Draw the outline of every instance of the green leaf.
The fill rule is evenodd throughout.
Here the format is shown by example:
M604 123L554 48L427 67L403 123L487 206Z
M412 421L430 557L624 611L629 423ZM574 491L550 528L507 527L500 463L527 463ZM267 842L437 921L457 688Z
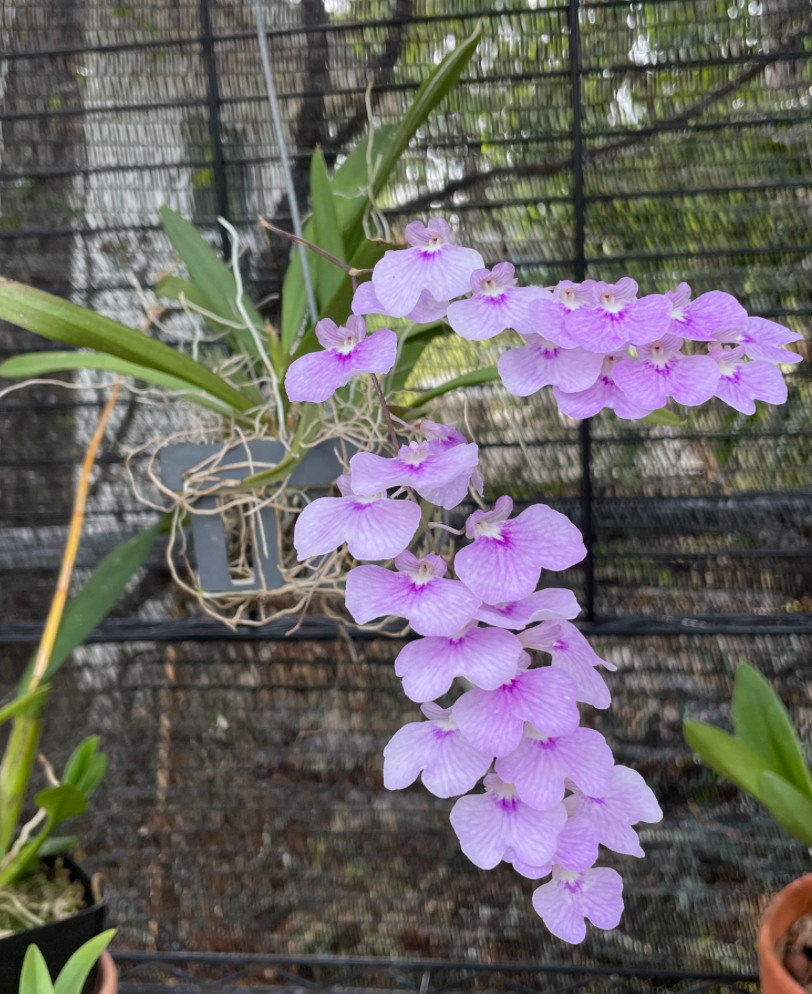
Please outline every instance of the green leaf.
M345 231L357 221L359 209L361 217L368 201L369 178L367 160L367 148L369 135L359 141L355 148L334 174L331 180L331 185L334 195L336 213L342 230ZM373 169L377 160L385 155L397 128L393 125L385 125L374 130L371 157Z
M34 799L37 806L47 811L49 824L54 825L68 818L78 816L85 812L87 804L87 799L77 788L70 784L59 784L61 785L48 787L36 794Z
M86 980L91 970L116 933L116 929L108 929L87 941L77 950L73 954L61 970L54 986L54 994L81 994Z
M758 755L741 742L722 730L711 725L686 719L683 724L684 735L689 745L709 767L758 799L762 801L760 782L762 774L767 772L767 768Z
M397 363L388 376L387 386L389 391L396 392L405 388L408 379L427 346L437 338L450 331L449 326L441 322L428 325L414 326L407 331L403 338Z
M315 244L343 262L347 262L347 256L336 211L336 207L324 157L320 148L316 148L311 158L310 181L310 188L313 218L315 229ZM316 257L316 278L315 291L320 310L329 304L347 274L342 269L321 256ZM286 352L292 343L283 343Z
M288 265L283 283L282 298L281 336L283 354L287 355L304 321L308 306L300 252L295 243L291 243L291 251ZM315 286L318 278L316 256L313 252L304 252L312 282ZM316 238L315 222L312 217L306 224L302 233L305 240L314 242Z
M656 425L676 427L680 426L684 423L678 416L671 411L665 408L656 410L640 419L641 421Z
M78 836L73 835L69 836L51 836L43 842L38 851L39 858L44 858L50 856L55 856L73 852L79 845L79 840Z
M87 797L92 793L106 771L107 765L107 756L99 751L99 738L95 734L86 738L74 751L68 761L60 782L71 784Z
M81 590L68 604L63 615L43 683L49 680L77 646L81 645L107 615L121 595L130 579L146 560L162 527L162 520L149 529L119 545L100 562ZM19 684L20 693L27 689L34 663L32 658Z
M773 771L767 771L762 774L760 785L761 799L779 825L808 847L812 847L812 802L791 784Z
M416 409L431 401L454 390L500 379L496 367L487 367L463 374L443 384L425 391L407 406L411 409Z
M770 684L755 668L743 662L737 669L734 687L732 713L734 727L737 737L762 759L767 768L785 779L812 800L812 780L802 746L787 710Z
M187 399L225 416L233 414L233 407L203 392L196 386L169 374L130 362L111 355L95 352L76 351L72 352L44 351L19 355L0 364L0 377L12 379L36 377L56 372L77 369L92 369L108 371L130 376L175 392L184 392Z
M32 692L18 696L15 700L0 708L0 725L12 718L32 707L34 712L28 716L33 717L38 712L40 704L47 698L49 687L46 685L39 687Z
M46 963L40 951L36 945L32 944L27 948L20 977L19 994L54 994L54 989Z
M200 296L195 302L227 320L240 322L244 321L237 306L237 284L233 274L195 227L179 213L164 205L159 209L162 225L175 250L183 261ZM260 335L264 335L265 323L247 294L243 293L242 303L248 317ZM257 348L250 331L246 329L232 330L230 336L251 354L257 355ZM200 301L200 297L209 301L208 305Z
M111 319L52 295L5 278L0 278L0 318L46 338L116 356L138 365L162 371L194 385L241 411L251 409L251 401L202 364L161 342Z

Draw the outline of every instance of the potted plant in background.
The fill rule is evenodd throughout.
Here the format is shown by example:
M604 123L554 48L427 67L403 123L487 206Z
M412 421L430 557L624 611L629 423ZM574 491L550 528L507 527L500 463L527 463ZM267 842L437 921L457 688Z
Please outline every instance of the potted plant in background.
M691 747L711 769L724 776L767 807L775 821L806 847L812 851L812 776L802 745L786 708L767 680L749 664L743 663L737 668L732 701L734 736L709 724L686 719L684 723L685 738ZM782 890L771 903L761 920L758 936L759 969L764 994L803 994L812 978L812 916L812 892L812 873L808 873Z
M114 965L105 951L116 931L111 929L90 939L74 952L59 973L56 981L52 982L49 969L38 947L33 944L28 946L20 977L18 994L83 994L87 980L97 962L99 966L99 975L96 990L99 994L117 994L117 984Z
M20 819L36 767L38 749L51 682L61 665L108 613L154 543L160 524L115 549L103 560L79 592L69 603L68 592L81 534L90 475L118 389L114 388L88 447L81 470L58 581L38 650L21 678L15 699L0 708L0 724L12 722L0 770L0 991L16 991L26 961L30 977L21 989L46 994L43 969L55 976L65 968L55 988L58 994L82 990L76 979L85 965L88 973L101 953L103 961L94 990L101 994L113 994L117 990L115 967L104 950L113 932L101 934L107 906L87 873L68 856L78 844L77 837L54 834L63 822L82 814L108 763L95 735L78 744L58 777L44 755L39 757L48 784L34 795L34 814ZM87 951L70 965L65 966L84 944Z

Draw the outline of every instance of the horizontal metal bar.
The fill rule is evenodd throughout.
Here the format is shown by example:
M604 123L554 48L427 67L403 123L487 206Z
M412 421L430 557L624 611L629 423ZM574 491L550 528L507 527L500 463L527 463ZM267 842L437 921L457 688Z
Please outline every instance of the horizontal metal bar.
M297 619L283 618L261 627L239 626L234 630L213 619L196 617L178 620L149 622L136 619L109 619L87 638L86 643L161 642L210 642L214 641L241 642L305 641L334 640L340 636L339 626L329 618L307 617L297 631L292 632ZM648 616L597 618L590 622L574 622L584 634L637 636L654 635L712 635L727 634L750 635L787 634L812 634L812 614L790 614L778 616ZM0 624L0 644L35 644L42 634L42 624L38 622L7 622ZM385 632L369 632L348 624L345 629L353 639L366 642L388 637L400 630L400 626Z

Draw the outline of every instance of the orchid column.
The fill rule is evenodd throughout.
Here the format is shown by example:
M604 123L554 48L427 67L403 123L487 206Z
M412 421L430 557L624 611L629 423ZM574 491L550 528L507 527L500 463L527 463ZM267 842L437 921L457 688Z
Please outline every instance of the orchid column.
M476 866L489 870L504 860L529 879L551 878L533 892L532 905L553 934L568 942L583 941L587 919L601 929L615 928L623 912L622 879L614 869L597 866L601 847L640 858L643 854L633 824L660 821L660 807L639 773L615 763L603 735L580 724L579 703L607 709L611 698L600 669L615 669L597 656L573 623L580 610L572 591L555 586L537 590L544 571L566 571L586 555L580 532L564 515L540 503L515 513L511 496L499 496L491 510L483 506L478 448L454 427L423 419L403 425L403 442L392 455L359 451L337 483L342 496L314 500L299 515L293 540L300 560L330 553L344 543L359 564L346 575L346 607L358 625L392 617L404 619L418 637L402 649L394 665L407 696L419 706L424 718L401 727L384 749L384 783L389 790L406 788L422 775L424 787L440 798L458 797L449 816L463 851ZM787 395L779 365L800 359L781 346L797 338L781 326L749 316L734 298L715 290L692 300L689 286L639 298L636 282L626 276L614 284L564 281L553 289L518 286L513 265L504 261L489 271L476 251L454 245L449 224L434 217L427 226L415 221L404 229L408 248L387 253L355 295L346 330L324 320L316 328L323 350L292 363L285 383L291 400L325 401L354 375L386 373L396 360L397 336L386 328L366 337L363 315L371 313L419 322L447 319L450 329L468 340L488 340L511 328L525 344L503 352L497 369L508 392L524 397L550 385L563 415L589 417L606 407L622 418L643 418L672 399L693 407L714 397L748 414L758 399L781 404ZM480 504L457 534L466 541L454 556L436 545L436 530L454 531L434 519L470 499ZM386 408L391 438L396 429Z

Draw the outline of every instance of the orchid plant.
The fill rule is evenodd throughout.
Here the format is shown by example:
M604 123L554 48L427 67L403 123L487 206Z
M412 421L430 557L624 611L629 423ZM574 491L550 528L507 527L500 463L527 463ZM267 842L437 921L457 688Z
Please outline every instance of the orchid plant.
M399 729L384 750L383 778L388 789L404 789L421 777L426 788L440 798L458 797L449 815L463 852L482 870L506 861L525 877L541 881L531 901L551 933L568 942L583 941L587 919L600 929L614 928L623 914L622 879L615 869L597 865L601 847L638 858L644 855L634 825L659 821L663 813L638 772L616 764L602 734L581 724L580 703L607 709L611 696L601 670L612 670L573 623L580 607L569 589L539 585L543 572L567 571L587 554L576 525L550 507L535 502L517 511L506 493L487 506L477 444L454 425L431 419L430 402L450 391L494 379L512 395L525 398L550 385L562 416L586 419L607 408L623 419L647 418L668 424L667 400L695 407L715 398L748 415L758 400L780 405L788 395L780 367L802 358L782 347L800 338L778 324L752 316L728 293L714 290L692 299L690 286L642 296L635 280L562 282L553 287L521 286L509 260L488 268L477 250L456 244L451 222L438 216L408 224L400 239L374 201L413 128L460 71L476 46L476 32L424 83L407 120L378 154L371 139L330 178L318 154L311 175L313 214L299 243L312 255L320 313L306 317L301 266L295 257L284 282L280 324L262 321L243 291L236 248L230 272L180 217L165 209L164 222L193 279L165 276L158 288L226 337L234 353L215 370L142 334L34 291L0 285L0 316L97 352L10 360L0 374L19 376L59 368L112 369L187 397L227 418L241 435L275 436L286 446L283 460L242 480L239 492L268 493L283 517L295 520L290 543L297 564L286 573L309 594L286 612L303 610L330 565L328 593L342 595L353 622L392 632L391 619L402 619L417 637L405 645L394 664L408 698L420 706L423 718ZM504 344L497 366L470 370L422 393L410 388L411 370L436 339ZM318 497L285 484L311 447L332 438L345 457L335 496ZM362 187L347 186L349 161L366 168ZM450 512L465 506L463 528L454 528ZM372 218L383 235L368 238Z

